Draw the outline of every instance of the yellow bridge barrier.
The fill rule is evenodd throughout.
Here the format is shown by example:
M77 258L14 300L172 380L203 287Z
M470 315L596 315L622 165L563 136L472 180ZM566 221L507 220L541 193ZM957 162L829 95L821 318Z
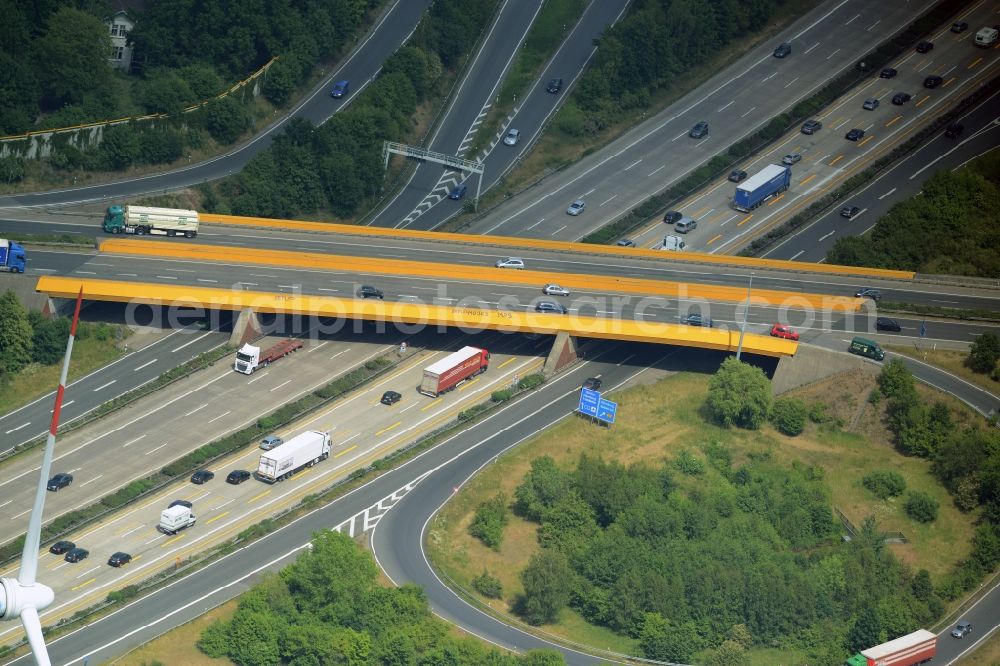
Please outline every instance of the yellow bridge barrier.
M639 294L679 299L739 303L746 300L746 288L739 287L672 282L635 278L520 270L503 270L488 266L451 265L407 260L380 259L290 251L121 239L112 239L100 243L100 252L127 255L165 257L212 263L226 263L312 269L342 272L430 277L446 280L487 282L535 286L540 290L545 283L556 282L572 290L600 291ZM755 305L819 311L858 311L866 301L857 298L761 289L754 289L751 302Z
M200 213L201 222L238 226L258 227L360 236L394 238L460 243L505 248L509 250L532 249L630 257L640 257L684 263L704 263L752 268L864 277L911 280L916 273L909 271L856 267L791 261L688 252L668 252L639 248L623 248L612 246L562 241L410 230L306 221Z
M408 326L439 325L479 330L489 329L512 333L531 332L550 334L565 332L574 336L698 347L735 352L739 338L739 331L661 323L582 316L573 314L561 315L492 310L486 308L445 306L246 291L190 286L179 286L73 278L56 276L42 276L35 289L52 297L74 298L82 288L84 299L148 304L155 306L214 309L238 311L248 308L257 312L384 321ZM777 357L794 355L797 348L796 342L749 333L744 336L743 350L748 353Z

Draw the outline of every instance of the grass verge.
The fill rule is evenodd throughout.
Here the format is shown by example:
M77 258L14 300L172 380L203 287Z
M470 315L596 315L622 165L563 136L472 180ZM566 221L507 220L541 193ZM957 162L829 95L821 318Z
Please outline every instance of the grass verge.
M932 475L929 461L901 456L889 444L881 420L881 406L870 405L865 399L874 385L874 377L860 372L824 381L792 395L828 405L828 420L824 425L810 424L800 437L786 437L767 427L755 432L722 429L704 420L702 413L709 377L683 372L652 385L633 388L614 394L619 404L618 420L612 430L597 428L582 419L568 418L501 457L468 483L438 514L428 532L427 551L433 566L465 595L505 615L510 601L523 590L518 576L537 549L537 525L512 515L499 550L489 549L467 532L477 506L501 491L511 498L535 457L548 454L562 466L572 465L583 454L617 460L624 464L672 457L682 450L716 441L732 450L734 466L742 463L750 452L768 450L776 461L789 466L796 461L824 469L834 505L858 526L867 515L875 515L882 531L902 531L910 542L889 546L901 560L939 576L951 571L955 564L969 553L974 516L961 515ZM907 518L899 502L881 502L861 485L861 476L871 469L893 469L905 477L909 490L925 491L941 503L938 519L927 526ZM565 611L556 625L546 625L542 630L563 640L631 654L639 652L630 640L586 623L573 611ZM502 598L490 601L472 591L472 579L486 570L502 582ZM751 655L752 664L788 663L789 653L763 650ZM664 396L689 395L689 401L666 402Z
M937 350L927 350L908 345L888 345L886 349L921 361L942 369L995 395L1000 396L1000 383L992 380L986 375L974 372L964 364L969 353L963 351Z

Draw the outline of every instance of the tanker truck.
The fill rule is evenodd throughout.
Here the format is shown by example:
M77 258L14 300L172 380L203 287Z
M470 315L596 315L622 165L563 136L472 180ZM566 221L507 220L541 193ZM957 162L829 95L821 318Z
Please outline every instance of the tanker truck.
M119 234L123 233L138 235L156 234L171 237L182 235L187 238L197 237L199 218L197 211L176 209L147 207L128 205L114 205L108 207L103 222L103 229L106 233Z

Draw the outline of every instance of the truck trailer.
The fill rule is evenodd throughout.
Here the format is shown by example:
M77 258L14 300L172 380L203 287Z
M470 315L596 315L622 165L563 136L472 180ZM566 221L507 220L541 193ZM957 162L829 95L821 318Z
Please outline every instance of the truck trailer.
M789 166L771 164L767 166L756 174L737 186L733 200L733 208L743 212L748 212L756 208L769 198L788 189L791 178L791 170Z
M488 369L490 355L488 350L466 346L429 366L424 369L421 383L418 390L422 394L434 397L452 389L461 382Z
M163 510L161 513L160 521L157 527L160 532L169 535L175 534L179 531L195 524L196 518L191 508L181 505L176 505Z
M877 646L864 650L846 660L845 666L911 666L929 661L936 655L937 636L928 630L919 630L912 633Z
M303 347L303 343L299 340L285 339L261 352L261 348L245 343L237 352L233 367L235 371L248 375L253 373L258 368L267 366L272 362L285 356Z
M24 248L16 242L4 239L0 239L0 270L17 273L24 273L26 258Z
M189 210L147 207L128 205L115 205L108 207L103 222L103 229L106 233L119 234L123 233L136 235L157 234L171 237L182 235L187 238L196 238L199 225L199 216L197 211Z
M259 479L269 483L285 480L303 468L310 467L328 457L330 450L330 433L317 431L307 431L297 435L284 443L261 455L257 473Z

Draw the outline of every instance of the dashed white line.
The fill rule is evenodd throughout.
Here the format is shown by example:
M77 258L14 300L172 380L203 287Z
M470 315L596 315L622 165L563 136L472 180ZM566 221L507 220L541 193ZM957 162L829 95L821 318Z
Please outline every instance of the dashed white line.
M801 250L794 255L788 260L792 261L796 260L798 257L804 253L804 250Z
M557 234L566 228L569 225L564 225L555 231L550 234L550 236L553 236Z
M207 406L207 404L202 404L193 410L189 412L184 415L185 417L190 416Z
M208 423L212 423L224 417L230 413L231 413L231 411L227 411L208 421Z
M643 161L642 157L634 162L623 169L623 171L627 171L638 164Z
M881 19L877 19L870 27L866 29L866 31L870 31L876 27L881 21Z
M527 228L526 230L530 230L532 229L543 221L546 218L542 218Z
M661 165L661 166L646 175L648 176L652 176L654 175L664 168L665 168L665 165Z
M156 362L159 359L152 359L152 360L134 369L134 372L136 372L143 369Z
M293 380L290 379L271 389L270 391L273 392L279 389L288 384Z
M28 426L32 422L27 422L22 425L12 429L5 431L5 434L10 434L17 431L22 429Z
M855 20L860 17L860 13L858 14L857 14L847 21L846 21L844 25L848 25L852 23Z
M740 116L741 118L745 117L751 113L757 108L754 106L749 109Z
M127 447L132 444L146 437L146 433L128 442L123 445L123 448Z
M895 187L890 190L884 194L878 197L879 201L889 196L894 193L897 189Z
M81 487L87 485L92 482L97 480L103 476L103 474L100 474L96 476L81 484Z
M795 83L799 78L800 77L795 77L784 86L786 89Z
M608 203L614 199L619 195L615 194L603 202L598 205L602 206Z
M718 109L717 112L721 112L736 102L733 100Z
M814 49L821 43L817 42L802 53L807 54Z
M820 238L819 241L821 242L825 240L836 233L835 231L830 231L830 232Z
M161 445L150 450L145 453L145 455L148 455L166 446L169 443L165 443Z
M835 56L841 49L839 48L830 53L825 60L829 60Z
M96 392L108 387L115 383L116 383L117 380L113 380L101 386L94 389L93 388L93 392Z

